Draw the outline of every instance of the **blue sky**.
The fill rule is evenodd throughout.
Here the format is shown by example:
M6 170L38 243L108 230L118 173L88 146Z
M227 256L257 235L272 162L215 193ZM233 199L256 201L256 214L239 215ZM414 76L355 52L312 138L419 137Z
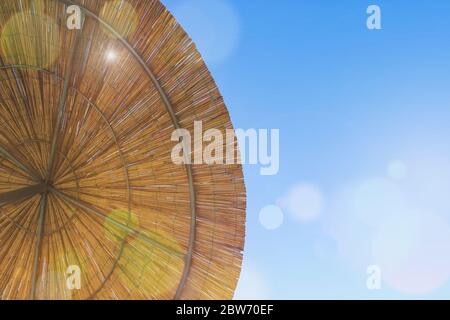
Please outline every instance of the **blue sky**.
M245 166L248 195L248 219L244 269L236 298L304 299L317 298L370 298L445 298L450 296L450 207L447 195L450 191L450 89L450 2L445 0L416 1L314 0L245 1L239 0L163 0L196 42L217 81L237 128L281 129L281 163L279 175L268 177L260 176L258 166ZM260 220L261 209L274 204L282 211L283 222L275 230L268 230ZM368 30L366 8L372 4L380 5L382 13L382 30ZM376 264L381 270L382 286L380 290L369 290L366 285L367 277L366 268ZM314 215L305 220L308 210Z

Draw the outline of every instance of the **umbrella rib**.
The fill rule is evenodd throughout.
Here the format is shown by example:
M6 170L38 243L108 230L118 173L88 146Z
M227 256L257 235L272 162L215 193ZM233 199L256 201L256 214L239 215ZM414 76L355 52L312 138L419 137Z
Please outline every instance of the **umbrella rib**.
M25 199L30 198L46 189L44 184L39 184L37 185L31 186L0 194L0 207L9 204L17 202Z
M38 181L40 180L38 176L32 171L29 169L18 160L5 149L4 148L0 146L0 155L1 155L6 158L17 166L30 176L33 180Z
M81 30L77 30L75 41L69 59L69 64L68 64L64 81L63 90L59 101L57 118L54 129L49 160L45 185L48 186L51 182L54 169L54 165L59 134L66 105L69 88L70 78L75 59L75 53L81 34ZM37 270L42 247L42 241L44 236L45 218L46 209L48 197L48 191L45 191L42 196L39 215L38 238L35 254L34 261L32 278L31 299L35 301L36 293Z
M45 213L47 205L47 199L48 195L46 191L42 196L40 204L39 213L39 223L37 233L37 241L34 258L32 278L32 286L30 294L31 300L35 300L36 296L36 289L37 279L39 260L42 248L42 242L44 234L45 220Z
M62 121L63 118L68 96L70 80L75 59L75 52L79 42L82 28L79 30L77 30L75 42L73 46L66 72L64 80L63 89L60 99L58 107L58 111L56 123L54 129L48 166L46 181L47 184L51 182L53 174L54 169L54 165L56 154L57 145L59 138L59 134L58 134L61 129Z
M49 187L50 191L59 196L68 202L69 202L83 210L91 213L101 218L106 219L117 227L121 229L127 233L133 235L137 235L143 240L147 243L157 247L162 250L169 254L174 255L180 258L184 258L186 256L184 254L166 245L147 236L140 231L132 228L108 216L86 203L81 200L72 197L58 190L53 187Z
M171 118L173 124L176 129L180 129L181 126L168 96L156 76L133 46L107 22L90 10L76 1L70 0L56 0L69 5L76 5L87 15L95 19L115 36L126 48L135 59L136 59L152 82L159 94L165 107ZM191 221L189 237L188 250L185 260L185 267L176 293L174 298L179 299L186 284L191 269L196 237L196 222L197 218L196 209L196 199L194 182L192 166L187 163L186 168L190 193L190 201Z

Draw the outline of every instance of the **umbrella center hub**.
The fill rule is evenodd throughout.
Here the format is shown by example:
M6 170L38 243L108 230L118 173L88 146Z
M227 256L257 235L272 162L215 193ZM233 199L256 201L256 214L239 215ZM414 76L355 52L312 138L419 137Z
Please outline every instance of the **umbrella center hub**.
M44 182L38 185L39 191L39 193L47 193L49 188L49 185L48 187L47 183Z
M46 193L50 192L53 187L53 182L51 181L49 182L42 182L42 183L38 185L40 194L41 193Z

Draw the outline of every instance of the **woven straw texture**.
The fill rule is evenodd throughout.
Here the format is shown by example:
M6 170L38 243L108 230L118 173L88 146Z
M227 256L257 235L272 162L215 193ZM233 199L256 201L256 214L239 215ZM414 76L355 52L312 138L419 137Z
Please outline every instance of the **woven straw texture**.
M0 299L232 299L240 272L244 245L246 196L241 165L175 165L170 156L176 142L171 141L173 130L182 128L194 133L194 121L203 121L203 131L213 128L223 131L233 128L226 107L215 83L194 44L162 4L155 0L0 0ZM67 7L78 4L82 14L81 29L69 30Z

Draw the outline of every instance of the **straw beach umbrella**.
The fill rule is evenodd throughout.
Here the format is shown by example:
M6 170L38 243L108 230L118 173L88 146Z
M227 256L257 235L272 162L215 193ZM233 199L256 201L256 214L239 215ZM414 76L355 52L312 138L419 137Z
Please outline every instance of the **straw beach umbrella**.
M0 299L225 299L232 298L240 272L244 242L246 197L242 171L240 164L175 164L171 156L175 143L171 137L177 128L194 132L194 121L202 121L204 131L214 128L224 133L233 126L222 98L206 66L191 40L161 3L155 0L1 0L0 8ZM77 7L81 13L80 28L68 28L77 18Z

